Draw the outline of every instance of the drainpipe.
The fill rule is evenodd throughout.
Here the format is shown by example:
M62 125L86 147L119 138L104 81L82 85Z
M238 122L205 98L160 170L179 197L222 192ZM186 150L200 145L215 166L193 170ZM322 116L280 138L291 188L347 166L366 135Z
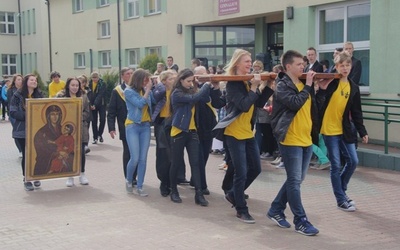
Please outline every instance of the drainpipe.
M22 75L24 75L23 68L23 62L22 39L22 24L21 9L21 5L20 0L18 0L18 10L19 28L19 41L20 59L20 63L21 61L20 67L20 71Z
M53 68L52 57L52 46L51 31L51 27L50 10L50 0L45 0L45 4L47 5L48 17L48 27L49 45L49 61L50 71L51 73Z
M119 72L118 70L119 77L119 81L121 84L121 74L120 76L121 68L121 34L120 11L120 0L117 0L117 7L118 29L118 60Z
M89 49L90 61L90 75L93 71L93 50L91 49Z

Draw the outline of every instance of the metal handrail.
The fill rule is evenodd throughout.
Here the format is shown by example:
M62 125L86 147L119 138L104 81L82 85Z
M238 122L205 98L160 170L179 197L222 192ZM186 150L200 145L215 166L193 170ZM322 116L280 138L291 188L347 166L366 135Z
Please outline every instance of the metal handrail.
M400 100L394 99L367 98L362 98L362 106L367 106L374 107L383 108L383 111L374 111L364 110L363 108L363 113L375 115L383 115L383 118L377 117L367 116L363 116L363 118L367 120L382 121L384 122L384 154L388 154L389 143L388 140L389 136L388 125L393 122L398 123L400 123L400 111L398 112L393 112L393 111L389 113L389 108L395 109L400 109L400 106L400 104L390 104L389 102L398 102L400 103ZM370 102L364 102L366 101L380 101L384 103ZM392 117L395 116L395 118Z

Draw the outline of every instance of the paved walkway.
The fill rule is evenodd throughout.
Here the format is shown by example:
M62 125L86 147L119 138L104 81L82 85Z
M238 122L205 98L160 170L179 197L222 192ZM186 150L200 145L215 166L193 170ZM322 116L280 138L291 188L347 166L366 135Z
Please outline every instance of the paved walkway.
M308 176L302 186L303 202L310 221L320 230L320 234L314 237L308 237L295 233L293 227L289 229L282 229L266 218L265 214L285 178L285 171L273 168L268 161L262 161L262 173L247 191L250 196L248 203L251 213L256 220L256 225L246 225L235 218L235 212L223 198L223 192L220 187L224 172L218 169L217 165L221 163L223 157L211 155L208 164L208 182L211 195L207 197L210 203L210 207L200 207L194 203L194 192L189 186L180 186L180 193L183 200L183 204L174 204L167 198L160 197L155 170L155 149L153 140L149 153L145 187L150 195L145 198L127 194L125 190L122 168L121 144L120 140L113 140L105 133L105 143L97 145L89 145L92 151L87 158L87 175L91 185L66 188L64 179L44 180L41 188L31 192L24 192L18 155L11 136L11 126L9 122L0 122L0 129L0 249L184 249L363 249L398 249L400 242L400 172L358 167L349 186L349 194L357 203L357 211L353 213L337 210L331 189L328 171L309 170ZM290 222L294 219L289 209L286 213Z

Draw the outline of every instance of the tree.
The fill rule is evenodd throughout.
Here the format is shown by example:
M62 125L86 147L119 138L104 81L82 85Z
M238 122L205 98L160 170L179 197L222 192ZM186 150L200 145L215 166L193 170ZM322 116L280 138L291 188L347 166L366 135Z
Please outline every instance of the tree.
M147 55L141 62L139 66L141 68L147 70L152 74L156 71L157 67L157 63L161 63L160 62L165 64L164 60L161 58L160 58L155 54L149 54L151 55Z

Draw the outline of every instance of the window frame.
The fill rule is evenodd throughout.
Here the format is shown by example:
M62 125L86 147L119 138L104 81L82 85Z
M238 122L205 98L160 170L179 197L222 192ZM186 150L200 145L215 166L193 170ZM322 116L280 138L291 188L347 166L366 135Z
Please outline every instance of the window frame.
M153 15L160 14L161 12L161 0L147 0L146 8L147 12L147 15ZM150 7L150 1L154 3L155 9L154 7L154 12L151 12Z
M129 19L138 18L139 16L139 0L127 0L126 5L126 15L127 19ZM129 11L130 10L129 7L130 5L134 6L131 8L133 8L133 12L135 12L132 16L128 15L130 14Z
M99 51L99 67L102 68L110 68L112 67L111 54L111 50L102 50L104 51ZM103 58L104 54L107 58L106 59L108 64L104 65L103 62L104 56Z
M140 62L140 49L138 48L131 48L126 50L127 59L127 63L128 67L133 68L137 68L139 66ZM130 53L132 52L135 52L135 56L136 63L132 63L130 59L131 59Z
M1 14L4 14L5 20L6 21L1 21L0 19L0 26L3 26L3 24L5 28L5 32L1 32L1 28L0 30L0 34L5 35L15 35L16 33L16 29L15 14L14 12L10 12L0 11ZM12 25L14 30L14 32L12 33L8 30L10 30L9 25ZM14 21L9 21L9 15L12 15L14 19Z
M84 11L83 6L83 0L73 0L73 7L74 13L76 13L83 12ZM80 8L77 8L78 7Z
M1 60L2 74L5 75L13 75L17 73L17 54L1 54L1 56L2 62ZM11 63L11 56L14 56L15 62L16 63ZM7 58L5 64L3 61L3 56L7 56L5 57ZM5 67L7 67L6 73L3 69ZM11 67L14 67L14 71L12 71Z
M98 0L98 6L99 8L104 7L110 6L110 1L108 0ZM101 2L105 1L104 2L104 3Z
M107 39L111 37L111 33L110 20L104 20L106 21L102 21L98 22L98 33L99 39ZM106 25L106 33L109 33L107 34L103 34L103 25Z
M86 67L86 57L84 52L78 52L80 53L76 53L74 54L75 68L78 69L85 69Z
M230 44L227 40L227 29L233 27L247 27L252 29L255 34L255 25L245 24L247 25L227 25L209 26L205 25L195 26L192 27L192 57L203 57L207 55L196 52L200 51L204 53L205 52L217 52L213 56L216 58L211 58L207 57L210 66L211 65L226 64L230 60L231 56L231 51L237 48L243 48L250 51L255 51L255 39L253 43L243 44ZM204 28L213 28L218 32L222 32L222 43L200 45L195 43L199 40L197 40L196 33L196 29L201 29ZM255 53L252 53L252 59L256 58L255 57ZM223 54L219 55L219 53L221 50Z
M323 5L316 7L315 16L316 14L316 27L315 42L316 46L315 47L318 53L318 60L320 60L320 54L330 53L334 51L335 48L342 47L344 43L348 41L347 39L348 29L348 8L351 6L367 4L371 5L371 1L367 0L361 0L359 1L343 2L325 5ZM321 29L320 25L321 11L324 11L338 8L343 8L344 14L343 12L344 17L343 28L343 42L326 44L320 44L320 29ZM370 40L365 40L363 41L351 41L354 47L354 51L371 51L370 44ZM369 93L369 86L361 85L360 89L362 93ZM370 84L369 79L368 80L368 84Z
M146 53L146 57L147 55L156 54L160 59L162 56L162 47L160 46L153 46L151 47L146 47L145 49ZM154 50L155 52L152 51Z

